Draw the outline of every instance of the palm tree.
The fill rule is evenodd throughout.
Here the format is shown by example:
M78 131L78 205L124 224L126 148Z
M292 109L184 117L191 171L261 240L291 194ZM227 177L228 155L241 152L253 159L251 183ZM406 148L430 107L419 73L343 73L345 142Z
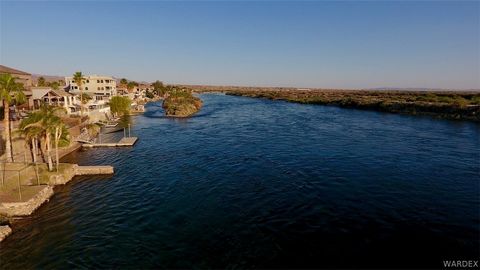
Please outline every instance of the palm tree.
M46 81L44 77L39 77L38 82L37 80L37 85L40 87L46 86Z
M32 114L32 123L23 125L23 129L32 129L37 130L39 129L44 139L43 143L43 147L45 150L46 162L48 165L48 170L51 171L53 170L53 164L51 151L52 149L52 141L55 141L57 172L58 170L59 159L58 154L58 143L63 135L66 134L63 122L59 116L59 111L63 110L62 108L50 106L42 106L39 111ZM35 122L33 121L38 120Z
M84 106L83 97L83 90L82 86L83 82L85 79L83 76L82 72L76 72L73 74L73 78L74 82L78 85L80 91L81 103L81 116L83 116L83 110L84 112L83 104Z
M56 170L58 173L59 167L59 155L58 150L59 144L62 139L65 140L66 140L66 136L68 133L68 131L65 124L62 122L60 118L57 119L61 121L56 121L53 123L55 130L54 136L55 142L55 146L56 166Z
M136 85L136 83L132 81L128 82L127 86L127 90L130 92L132 92L133 89Z
M0 97L2 100L4 111L4 116L5 138L6 144L5 142L6 162L13 162L13 153L10 126L10 105L14 99L18 103L23 103L25 99L25 96L23 92L23 85L15 82L15 78L8 74L0 74Z
M25 136L25 140L26 144L30 144L29 149L31 150L32 160L35 163L37 163L37 157L38 153L37 149L40 138L42 136L43 128L34 125L30 125L41 121L42 115L38 112L33 112L21 121L19 128L21 134Z

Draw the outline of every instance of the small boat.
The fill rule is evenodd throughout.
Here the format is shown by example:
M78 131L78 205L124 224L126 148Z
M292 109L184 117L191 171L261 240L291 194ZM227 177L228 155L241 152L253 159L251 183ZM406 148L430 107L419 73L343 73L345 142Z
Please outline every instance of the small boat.
M107 134L110 133L118 132L123 130L125 128L118 126L118 124L114 126L105 126L103 129L103 133Z
M119 124L115 122L109 122L107 123L103 126L107 127L111 128L109 127L115 127Z

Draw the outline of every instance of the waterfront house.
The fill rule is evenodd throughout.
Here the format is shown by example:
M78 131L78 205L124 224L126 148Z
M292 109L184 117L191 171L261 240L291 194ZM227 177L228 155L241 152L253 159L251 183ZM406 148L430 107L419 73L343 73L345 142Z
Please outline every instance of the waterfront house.
M113 96L117 95L116 81L113 77L107 76L89 75L84 77L83 84L82 83L83 92L93 98L93 100L100 101L107 101ZM69 93L76 94L80 94L80 89L78 85L74 82L73 77L65 77L66 89Z
M53 106L58 106L64 108L68 114L73 114L77 113L80 109L80 105L77 97L74 95L63 90L57 89L59 90L53 89L50 87L31 87L33 106L34 109L39 109L42 104L47 104Z
M117 87L117 95L122 96L128 96L128 90L127 86L123 84L119 84Z
M128 96L133 100L142 100L146 98L146 92L149 91L153 91L154 88L149 84L143 84L143 83L136 86L132 89L132 93L131 91Z
M136 87L133 87L135 88L129 90L126 85L120 84L117 88L117 95L127 97L133 100L135 99L135 95L137 92Z

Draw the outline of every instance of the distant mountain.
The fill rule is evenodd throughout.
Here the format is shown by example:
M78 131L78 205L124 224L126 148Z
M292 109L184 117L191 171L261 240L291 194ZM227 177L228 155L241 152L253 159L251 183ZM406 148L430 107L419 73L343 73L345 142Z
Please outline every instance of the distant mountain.
M65 77L63 76L43 75L41 74L32 74L32 81L33 85L36 85L38 78L42 77L48 82L56 81L60 81L64 82L65 81Z

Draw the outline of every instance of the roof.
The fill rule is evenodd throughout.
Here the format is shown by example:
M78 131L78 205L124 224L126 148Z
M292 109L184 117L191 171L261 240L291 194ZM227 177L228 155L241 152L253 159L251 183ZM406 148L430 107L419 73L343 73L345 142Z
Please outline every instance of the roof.
M55 90L49 87L32 87L32 95L33 99L40 99L50 92L57 96L70 96L73 94L68 93L63 90Z
M35 99L40 99L44 97L51 89L39 88L33 88L31 89L32 93L32 98Z
M26 72L11 68L6 66L0 65L0 73L5 74L5 73L21 75L31 75L31 74Z
M110 76L102 75L89 75L83 74L84 79L103 79L114 80L114 78ZM65 79L68 80L72 80L73 78L73 76L66 76Z
M55 90L56 89L52 89L53 92L59 96L72 96L72 94L65 91L61 89Z

